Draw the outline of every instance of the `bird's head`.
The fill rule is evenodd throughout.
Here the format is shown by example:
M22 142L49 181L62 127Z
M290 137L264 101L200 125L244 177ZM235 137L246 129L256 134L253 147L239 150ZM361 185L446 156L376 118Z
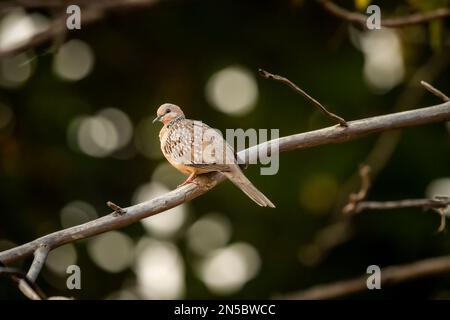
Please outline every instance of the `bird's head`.
M163 123L165 125L167 124L174 119L180 116L184 116L184 114L180 107L176 105L168 103L165 103L158 108L157 112L157 116L153 121L153 123L159 121Z

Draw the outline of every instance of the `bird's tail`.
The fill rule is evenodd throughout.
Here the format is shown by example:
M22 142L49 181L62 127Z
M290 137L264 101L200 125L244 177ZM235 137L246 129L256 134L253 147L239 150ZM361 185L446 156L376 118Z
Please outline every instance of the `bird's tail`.
M232 169L232 171L222 172L222 173L238 187L250 198L259 205L263 207L268 207L275 208L275 205L261 192L252 184L238 167Z

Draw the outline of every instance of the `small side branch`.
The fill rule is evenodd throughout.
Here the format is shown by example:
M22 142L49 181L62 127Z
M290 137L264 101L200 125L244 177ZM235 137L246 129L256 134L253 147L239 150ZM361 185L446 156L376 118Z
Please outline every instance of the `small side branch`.
M277 75L271 73L262 69L259 69L259 73L263 78L275 80L283 83L289 86L295 91L304 97L308 100L324 114L332 119L340 125L344 127L348 126L347 122L344 119L337 115L328 111L321 103L312 97L287 78Z
M349 197L349 201L347 205L342 209L343 213L347 214L355 212L357 207L366 197L371 185L370 176L370 167L367 165L362 165L359 170L360 177L362 182L361 187L358 193L351 193Z
M107 201L107 206L113 210L115 215L122 215L126 213L126 210L122 208L116 204L110 201Z
M34 259L27 274L27 277L33 281L37 281L36 280L48 256L50 249L49 251L49 246L45 244L43 244L35 251L34 255Z
M450 101L450 98L447 96L442 92L430 84L425 81L422 80L420 83L423 87L436 96L445 102Z
M400 17L386 18L381 20L381 26L386 27L396 28L425 23L433 20L445 18L450 16L450 9L445 7L431 11L422 13L418 13ZM363 14L356 12L351 11L341 7L329 0L318 0L318 2L325 10L333 15L349 22L358 24L362 26L366 26L367 16Z
M42 299L42 295L37 293L36 290L37 286L36 286L35 282L41 270L44 265L49 253L49 245L43 244L38 247L34 253L34 257L33 261L25 278L19 279L18 282L18 287L21 292L30 299L35 300ZM30 283L33 283L34 286L30 286Z
M341 210L345 214L357 214L365 210L386 210L408 208L421 208L424 210L433 209L439 213L441 217L441 223L438 229L438 233L445 229L445 209L450 206L450 197L444 196L438 196L433 199L411 199L392 201L364 201L370 188L371 183L370 178L370 167L364 164L360 169L360 174L362 182L359 192L350 194L348 204Z

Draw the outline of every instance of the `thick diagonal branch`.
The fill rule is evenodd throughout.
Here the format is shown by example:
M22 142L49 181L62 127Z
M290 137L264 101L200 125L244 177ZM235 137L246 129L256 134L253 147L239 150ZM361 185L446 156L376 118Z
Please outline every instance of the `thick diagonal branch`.
M83 224L55 232L22 245L0 253L0 262L8 264L33 254L36 249L43 245L47 245L50 250L64 244L87 238L98 234L123 227L147 217L160 213L193 199L203 194L225 179L219 172L198 177L200 184L189 184L146 202L122 209L127 213L120 215L113 213ZM248 155L248 162L255 163L262 148L269 150L276 147L281 152L293 151L293 150L309 148L322 145L340 143L360 138L368 134L390 130L448 121L450 120L450 101L435 106L348 122L348 127L334 126L309 132L296 134L269 141L244 150L239 153L239 158Z

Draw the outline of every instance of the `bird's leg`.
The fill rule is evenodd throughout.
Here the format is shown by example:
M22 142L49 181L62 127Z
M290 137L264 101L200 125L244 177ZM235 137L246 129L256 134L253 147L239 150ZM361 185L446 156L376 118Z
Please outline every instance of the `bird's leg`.
M189 176L182 184L178 185L178 188L190 183L195 183L194 179L197 177L197 174L194 172L189 175Z

